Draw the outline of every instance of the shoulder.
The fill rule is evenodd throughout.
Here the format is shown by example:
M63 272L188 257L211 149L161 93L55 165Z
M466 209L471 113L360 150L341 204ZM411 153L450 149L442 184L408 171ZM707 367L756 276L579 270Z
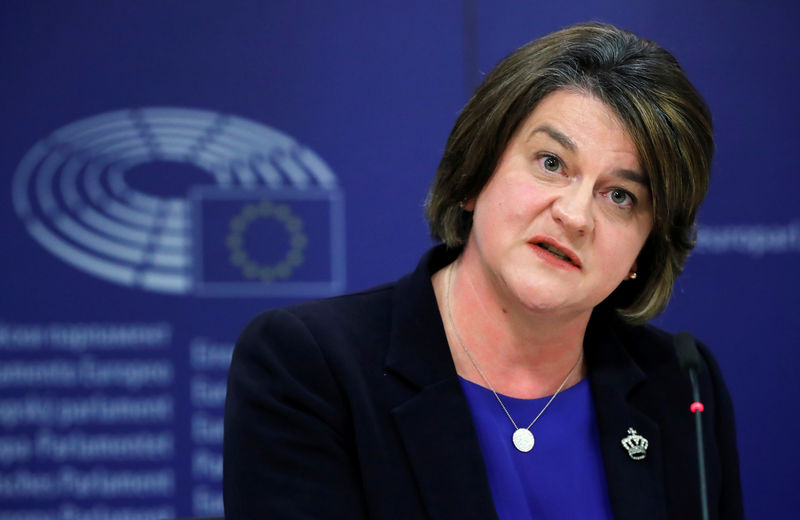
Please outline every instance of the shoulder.
M590 371L601 376L595 378L615 385L625 381L636 387L633 395L642 400L650 400L661 405L676 399L682 402L686 399L691 399L688 373L682 369L674 344L675 335L660 328L650 325L632 326L612 317L606 321L597 321L587 353ZM730 399L721 372L711 351L700 341L695 340L699 355L699 362L696 375L705 399L709 401L719 400L723 404L729 403Z
M651 325L630 326L618 322L614 328L615 334L627 353L641 370L651 378L661 375L667 376L677 374L680 370L679 363L673 345L674 335L667 331Z
M682 410L687 402L692 402L690 379L686 371L682 368L674 343L675 335L652 325L636 326L621 325L614 328L615 334L629 357L633 362L637 371L641 371L643 384L638 389L637 395L644 400L650 400L664 406L671 402ZM733 406L729 392L718 364L711 350L702 341L694 340L699 356L699 362L695 373L701 395L707 409L720 421L730 425L733 420Z
M369 351L373 355L385 349L393 330L401 330L415 325L421 315L430 312L436 312L436 304L430 278L436 268L447 262L454 253L437 246L423 256L415 270L396 281L358 292L336 297L305 302L294 306L262 312L249 323L240 336L236 350L267 349L290 356L307 355L309 350L320 351L331 358Z
M385 330L389 304L393 285L386 285L358 293L322 300L312 301L289 307L264 311L251 320L241 333L236 343L229 369L227 407L231 412L228 416L245 415L243 410L253 410L248 403L259 403L258 409L281 409L302 404L302 408L315 411L316 416L326 417L329 424L337 424L341 417L337 410L343 409L345 388L370 366L374 367L382 365L384 356L379 345L386 341L376 341L376 336L389 336ZM345 427L340 423L337 429Z
M328 371L334 364L339 366L349 358L363 358L364 352L380 350L380 345L385 344L391 321L391 306L394 284L387 284L360 292L331 298L311 301L288 307L264 311L252 319L239 336L234 352L233 369L244 364L255 363L278 367L299 375L306 373L316 367L324 367ZM380 352L372 352L376 362ZM315 374L306 374L313 379Z
M681 369L674 344L675 334L649 324L640 326L634 326L618 325L614 330L628 352L641 368L648 372L662 369L675 370ZM698 368L701 375L709 376L715 379L721 377L717 363L711 350L700 340L692 336L695 340L695 344L700 355L701 364Z
M240 343L267 337L276 338L303 339L345 332L349 329L362 332L365 327L375 326L387 319L390 312L394 284L385 284L368 290L336 297L310 301L288 307L266 310L254 317L244 329L240 337Z

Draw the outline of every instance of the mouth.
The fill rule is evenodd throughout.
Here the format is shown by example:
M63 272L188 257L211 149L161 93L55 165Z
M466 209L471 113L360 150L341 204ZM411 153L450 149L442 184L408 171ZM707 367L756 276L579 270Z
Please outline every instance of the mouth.
M573 254L569 251L565 251L548 242L539 241L541 242L534 242L534 245L540 248L560 260L568 263L576 267L580 268L581 264Z

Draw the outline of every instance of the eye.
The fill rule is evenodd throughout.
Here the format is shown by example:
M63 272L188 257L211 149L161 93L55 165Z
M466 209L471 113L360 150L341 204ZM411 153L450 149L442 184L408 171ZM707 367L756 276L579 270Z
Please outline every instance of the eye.
M608 198L615 204L621 207L631 207L635 202L635 197L629 192L623 189L616 188L608 191Z
M549 172L554 173L558 173L562 170L563 166L560 159L556 156L547 154L548 155L542 155L539 159L541 165L543 169Z

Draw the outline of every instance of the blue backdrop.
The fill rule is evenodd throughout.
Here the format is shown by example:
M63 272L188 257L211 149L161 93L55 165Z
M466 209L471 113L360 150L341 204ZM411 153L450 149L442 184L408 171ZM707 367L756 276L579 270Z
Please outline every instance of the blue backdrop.
M795 402L800 398L797 272L800 237L797 80L799 7L793 2L604 1L600 2L457 1L385 3L239 2L23 2L0 6L0 170L3 296L0 305L0 519L130 519L221 514L221 418L227 365L237 332L258 311L308 298L355 290L393 279L412 268L430 244L421 205L453 121L483 73L517 46L563 26L592 19L610 22L659 42L676 55L713 110L717 147L712 188L700 215L700 241L667 311L656 323L671 330L689 329L711 346L720 361L736 405L746 510L751 518L791 517L800 507L793 480L800 469L800 454L791 449L800 431Z

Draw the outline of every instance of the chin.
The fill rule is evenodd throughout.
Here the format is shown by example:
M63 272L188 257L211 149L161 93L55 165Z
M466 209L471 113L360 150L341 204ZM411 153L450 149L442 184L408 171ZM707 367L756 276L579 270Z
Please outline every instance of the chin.
M564 289L557 290L538 288L531 288L523 295L519 295L518 301L520 301L525 308L532 312L541 313L571 313L577 311L576 302L568 300L565 296L570 293Z
M591 308L585 309L581 307L568 304L565 302L536 302L528 306L529 311L539 314L547 314L563 316L564 315L579 315L587 312L591 312Z

